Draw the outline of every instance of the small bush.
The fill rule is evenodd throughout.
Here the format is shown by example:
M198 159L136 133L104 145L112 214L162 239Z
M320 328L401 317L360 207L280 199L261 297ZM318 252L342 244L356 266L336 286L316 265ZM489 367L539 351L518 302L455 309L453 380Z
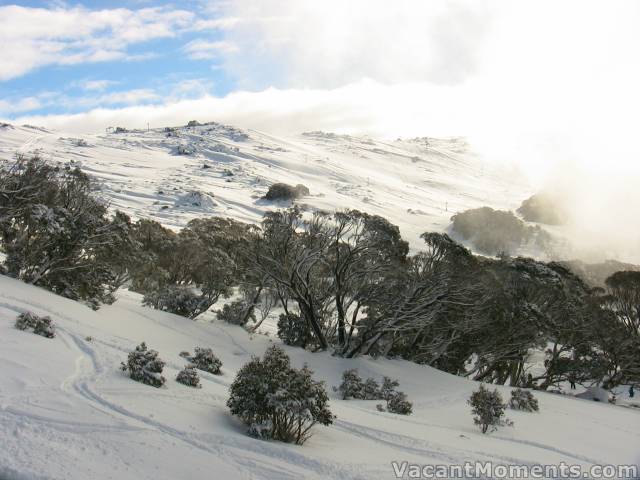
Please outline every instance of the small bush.
M255 357L241 368L230 388L230 397L227 404L232 414L237 415L248 427L249 434L262 439L273 439L291 443L302 444L310 437L312 427L317 424L328 425L332 423L334 417L328 407L328 397L323 383L312 380L312 372L306 366L298 370L291 367L289 358L284 351L276 346L272 346L266 351L262 360Z
M304 348L308 342L310 331L309 325L303 318L298 315L292 314L286 314L282 313L279 317L277 325L277 335L286 345L302 347Z
M160 310L190 318L194 318L204 310L202 298L189 287L176 285L169 285L146 293L143 298L143 305L151 307Z
M368 378L363 385L363 396L365 400L376 400L381 398L380 386L377 381L373 378Z
M467 404L471 405L474 418L474 424L479 426L483 434L487 432L491 427L491 431L495 431L498 426L507 425L512 425L511 420L501 418L504 416L506 405L502 402L502 398L497 389L491 392L482 385L481 385L478 391L473 392Z
M176 147L176 153L179 155L190 156L195 154L196 152L196 147L190 144L181 144Z
M399 414L404 415L410 415L412 412L412 404L407 398L406 394L403 392L394 392L387 401L387 410L391 413Z
M184 369L179 372L175 380L185 385L197 388L201 387L200 383L200 379L195 366L190 364L184 367Z
M154 350L148 350L145 342L143 342L135 348L135 350L129 353L127 364L122 363L120 368L124 371L129 371L130 378L139 382L144 383L159 388L165 383L165 378L161 375L165 362L158 358L158 352Z
M25 312L18 316L15 323L15 327L20 330L32 329L33 333L47 338L51 338L55 337L55 327L50 317L46 316L44 317L40 317L30 312Z
M235 301L231 302L224 305L221 310L216 311L217 317L218 319L234 325L238 325L243 326L247 324L249 320L256 322L255 314L253 312L248 316L246 315L248 308L246 302L239 300Z
M538 401L533 395L530 391L519 388L511 391L511 397L509 403L510 408L517 410L519 410L531 412L535 412L539 411Z
M388 401L396 392L396 387L400 386L398 381L384 375L382 384L380 388L380 395L381 399Z
M360 377L357 369L351 369L343 372L342 378L342 382L338 387L334 387L334 391L339 392L343 400L347 400L351 398L356 399L364 399L364 383L361 377Z
M212 374L219 375L221 374L222 361L214 355L212 349L208 348L195 347L194 354L193 356L184 356L195 368Z
M310 194L309 188L301 184L296 185L295 187L284 183L277 183L270 186L268 191L264 197L264 199L272 201L281 200L294 200Z

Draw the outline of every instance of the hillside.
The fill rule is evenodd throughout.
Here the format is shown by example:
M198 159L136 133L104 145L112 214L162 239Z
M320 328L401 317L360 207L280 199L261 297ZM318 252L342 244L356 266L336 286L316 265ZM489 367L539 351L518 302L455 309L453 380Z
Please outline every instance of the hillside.
M485 436L473 425L466 399L478 384L409 362L361 358L352 361L285 347L296 367L306 363L330 386L338 384L343 369L357 367L363 376L394 376L414 403L414 413L410 418L376 411L376 401L342 401L331 391L331 408L338 418L330 428L316 427L316 433L303 447L251 439L225 407L230 382L241 365L265 350L272 340L264 335L249 336L243 329L218 322L198 322L141 307L137 295L122 291L117 302L96 312L80 304L5 277L0 277L0 361L3 365L0 390L0 479L176 479L240 478L253 479L295 478L368 479L394 478L391 460L423 464L456 464L467 461L490 461L501 464L576 464L585 467L595 464L626 464L638 461L640 411L538 391L541 413L507 412L516 425ZM133 347L144 339L167 363L164 373L168 382L160 390L131 381L118 367ZM198 345L211 347L224 363L222 377L202 373L203 389L190 389L173 380L185 361L177 354ZM16 315L26 310L52 317L57 326L57 338L48 339L12 328ZM505 397L510 389L498 387Z
M190 219L206 215L226 216L246 222L258 222L266 211L283 206L260 199L272 183L305 184L311 193L297 202L314 208L330 210L352 208L383 216L399 226L404 237L415 247L420 245L419 235L426 231L441 231L447 228L454 213L485 205L503 209L515 209L531 192L524 180L480 159L462 138L439 139L423 138L387 142L368 138L313 132L287 138L280 138L259 132L212 123L198 126L77 136L30 126L7 126L0 129L0 159L11 159L16 154L37 154L54 161L73 162L101 182L102 195L114 207L136 217L152 218L171 228L183 227Z

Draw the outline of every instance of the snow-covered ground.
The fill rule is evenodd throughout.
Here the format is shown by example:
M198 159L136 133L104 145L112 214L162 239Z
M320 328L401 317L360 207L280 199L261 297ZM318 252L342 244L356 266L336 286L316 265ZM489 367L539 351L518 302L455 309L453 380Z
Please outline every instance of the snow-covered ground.
M0 275L0 479L206 479L219 478L294 479L303 478L364 479L393 478L392 461L426 464L458 464L467 461L491 461L502 464L626 464L639 462L640 410L539 392L540 414L508 411L516 426L483 436L473 424L466 400L478 384L409 362L363 358L351 360L285 347L297 367L307 362L330 387L338 384L343 370L357 367L363 377L386 375L400 379L400 387L414 403L414 414L408 417L379 412L374 401L343 401L331 392L331 408L338 418L330 428L319 427L303 447L251 439L225 406L229 386L237 370L254 355L261 355L274 338L215 321L195 321L141 307L139 296L122 290L116 303L98 311ZM259 222L265 211L284 206L260 199L272 183L305 184L312 193L297 203L323 209L355 208L384 216L400 227L405 238L417 248L421 232L446 229L453 213L485 205L512 210L533 192L515 172L507 172L480 160L462 138L384 141L316 132L284 138L212 124L195 127L79 136L27 126L0 127L0 160L34 152L54 161L72 161L101 182L103 196L113 206L137 218L153 218L172 228L182 228L190 219L210 215L228 216L242 221ZM167 362L165 387L157 389L134 382L118 369L128 352L143 340ZM201 373L203 389L192 389L175 382L175 376L185 363L178 353L198 346L211 347L224 363L222 377ZM15 316L27 310L54 318L58 336L51 340L14 329ZM509 388L498 387L507 398ZM274 331L267 321L264 332Z
M640 440L640 410L546 393L535 393L540 403L540 413L507 412L516 425L485 436L474 426L466 400L478 384L426 367L402 361L363 358L351 360L285 347L297 367L307 362L329 386L338 385L343 369L358 367L363 377L388 375L400 380L400 387L414 403L414 414L407 417L376 411L376 401L342 401L331 391L331 408L338 418L331 427L316 427L315 434L303 447L248 438L242 425L230 416L225 405L229 386L237 370L254 355L260 355L273 340L265 335L250 335L241 328L217 322L197 322L140 306L140 297L124 290L116 303L95 312L80 304L0 275L0 479L136 479L394 479L391 461L443 465L486 460L501 464L575 464L580 465L637 463ZM166 385L158 389L131 381L118 367L129 351L143 340L167 362L165 369ZM210 346L224 363L222 377L201 373L203 389L191 389L173 380L185 362L178 354L183 350L193 351L194 346ZM25 310L52 317L57 326L57 337L48 339L13 328L15 317ZM506 398L510 389L498 387Z
M516 209L532 192L524 178L511 171L480 159L462 138L383 141L368 138L314 132L282 138L251 130L245 131L217 124L193 127L179 127L168 132L161 128L144 131L76 136L29 126L10 126L0 129L0 160L10 160L16 153L29 154L38 153L46 159L75 163L102 183L102 194L112 205L136 217L153 218L171 228L183 227L190 219L206 215L225 216L248 222L259 222L265 211L284 206L261 200L269 185L277 182L307 185L311 194L297 202L310 207L329 210L352 208L383 216L399 226L405 238L416 248L422 243L418 236L425 231L441 231L447 228L454 213L486 205L503 209Z

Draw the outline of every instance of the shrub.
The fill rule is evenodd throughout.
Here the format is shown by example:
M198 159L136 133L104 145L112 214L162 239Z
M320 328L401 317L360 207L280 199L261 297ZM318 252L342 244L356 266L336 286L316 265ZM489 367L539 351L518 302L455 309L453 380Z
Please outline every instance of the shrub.
M304 196L309 195L310 191L307 187L301 184L296 185L295 187L284 183L275 183L269 187L269 191L265 194L264 199L272 201L279 200L294 200Z
M368 378L363 385L363 396L365 400L376 400L381 398L380 386L374 378Z
M380 388L380 395L381 399L388 400L396 393L395 388L399 386L399 382L384 375L382 384Z
M248 305L242 300L237 300L232 302L225 304L221 310L216 311L217 317L218 319L234 325L238 325L243 326L247 324L249 320L255 322L256 320L255 315L252 310L249 315L247 315Z
M145 342L143 342L135 348L135 350L129 353L127 363L122 363L120 368L124 371L129 370L130 378L136 381L150 385L159 388L165 383L165 378L161 375L165 362L158 358L158 352L154 350L148 350Z
M531 412L535 412L539 411L538 401L529 390L524 390L519 388L511 391L511 397L509 403L510 408L517 410L521 410Z
M190 318L194 318L205 310L205 306L206 302L189 286L175 285L168 285L151 291L145 294L143 298L143 305L151 307L160 310Z
M184 369L179 372L175 380L185 385L197 388L201 387L200 383L200 379L195 366L191 364L184 367Z
M325 425L331 424L334 417L328 407L328 397L323 383L312 380L312 372L306 366L298 370L291 367L289 358L284 351L276 346L272 346L265 353L262 360L255 357L241 368L230 388L230 397L227 404L232 414L237 415L248 427L249 434L259 438L277 440L302 444L310 437L312 427L318 423Z
M343 372L342 378L342 382L339 387L334 387L334 391L339 392L343 400L347 400L351 398L356 399L364 399L364 383L362 379L359 375L357 369L351 369Z
M32 329L33 333L47 338L51 338L55 337L55 328L50 317L46 316L44 317L40 317L30 312L25 312L18 316L15 323L15 327L20 330Z
M194 127L202 125L196 120L191 120L187 123L187 127Z
M208 348L195 347L194 354L193 356L186 356L185 358L192 363L194 367L198 369L212 374L219 375L221 374L222 361L214 355L212 349Z
M403 392L394 392L387 401L387 411L397 414L406 415L410 415L412 412L412 404L407 398L406 394Z
M304 348L308 342L310 333L310 329L308 323L301 316L290 313L286 314L282 313L279 317L277 325L277 335L286 345L303 347Z
M194 155L196 152L196 148L194 145L188 144L181 144L176 147L176 152L178 155L182 155L189 156Z
M511 420L501 418L504 416L506 405L502 402L502 398L497 389L491 392L482 385L481 385L478 391L473 392L467 404L471 405L474 418L474 424L479 426L483 434L487 432L491 426L491 431L495 431L498 426L507 425L512 425Z

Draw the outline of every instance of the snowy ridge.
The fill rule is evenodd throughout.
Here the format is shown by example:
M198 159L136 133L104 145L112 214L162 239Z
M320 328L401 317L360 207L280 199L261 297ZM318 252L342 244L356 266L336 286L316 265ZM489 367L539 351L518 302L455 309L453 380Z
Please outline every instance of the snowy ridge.
M10 160L16 153L27 154L38 153L47 159L75 163L101 182L104 196L112 206L136 217L152 218L171 228L180 228L193 218L205 215L225 216L248 222L259 222L265 211L287 205L260 200L270 185L277 182L307 185L311 194L299 200L299 204L319 209L334 210L348 207L383 216L399 226L404 237L416 248L422 243L418 236L425 231L442 231L449 225L451 214L486 205L496 208L514 209L532 192L519 176L481 161L462 138L439 139L423 138L387 142L368 138L317 132L282 138L251 130L245 132L233 127L212 123L198 126L78 136L27 126L16 126L0 129L0 159Z
M265 350L272 340L264 335L249 336L242 328L216 322L197 322L140 306L140 296L122 291L117 302L96 312L82 305L0 275L0 361L3 373L0 383L0 478L5 479L208 479L212 478L249 479L376 479L393 478L392 460L423 464L456 464L467 461L491 461L502 464L602 464L626 464L637 462L637 446L640 442L640 411L537 391L541 413L507 412L516 426L483 436L473 424L466 400L477 384L430 368L402 361L367 359L344 360L323 353L311 354L300 349L284 347L296 366L307 363L328 386L338 385L343 369L358 367L363 376L399 378L400 386L414 403L414 413L409 418L376 411L376 401L342 401L331 391L331 408L338 418L333 426L315 428L315 434L303 447L248 438L242 425L230 416L225 405L229 386L240 366ZM158 389L131 381L118 367L129 351L143 339L165 359L166 386ZM173 380L185 362L178 353L196 346L209 346L223 362L222 377L201 373L203 389L191 389ZM57 326L57 338L48 339L14 329L15 316L26 310L52 317ZM497 387L506 398L510 389Z

